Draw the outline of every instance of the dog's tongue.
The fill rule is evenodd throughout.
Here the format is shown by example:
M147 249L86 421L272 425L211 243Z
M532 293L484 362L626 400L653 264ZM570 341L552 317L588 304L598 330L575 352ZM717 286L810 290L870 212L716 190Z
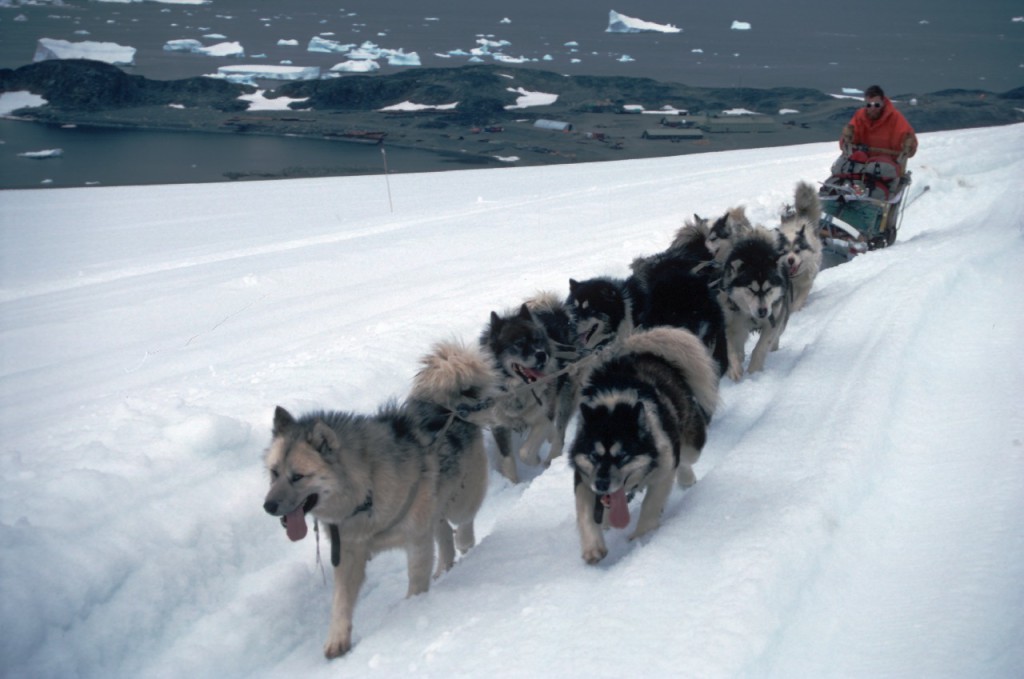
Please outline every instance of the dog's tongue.
M544 376L542 372L533 368L529 368L524 366L525 367L521 367L521 372L531 381L536 381Z
M610 511L610 524L617 529L622 529L628 526L630 519L628 504L624 487L620 487L616 492L606 496Z
M308 531L302 506L300 506L285 516L285 524L287 535L291 541L300 541L306 536Z

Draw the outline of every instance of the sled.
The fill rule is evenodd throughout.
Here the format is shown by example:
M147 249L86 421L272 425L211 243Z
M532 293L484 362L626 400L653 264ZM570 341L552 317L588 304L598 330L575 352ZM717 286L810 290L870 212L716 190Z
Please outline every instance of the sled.
M904 158L895 163L890 157L868 156L863 150L858 153L844 153L833 166L831 176L823 182L819 190L822 213L819 232L825 252L847 261L868 251L890 246L896 241L901 218L900 207L911 183L911 172L903 172Z

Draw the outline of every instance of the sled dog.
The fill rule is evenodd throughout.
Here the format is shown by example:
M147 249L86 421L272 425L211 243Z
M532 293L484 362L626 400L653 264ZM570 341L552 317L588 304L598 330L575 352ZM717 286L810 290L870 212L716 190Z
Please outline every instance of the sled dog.
M439 519L435 522L438 555L435 577L453 567L456 547L463 554L475 545L474 520L486 493L488 464L483 441L483 428L491 423L490 413L499 394L495 374L489 357L479 350L455 341L445 341L434 344L431 352L421 358L421 368L416 375L406 403L421 444L437 454L439 467L438 504Z
M780 261L790 280L793 292L791 311L798 311L803 308L822 263L822 244L819 237L819 224L821 216L821 208L817 190L806 182L800 182L796 188L792 207L784 212L779 230L779 239Z
M609 277L596 277L585 281L569 280L570 293L566 300L565 305L571 317L576 340L576 347L580 354L585 356L632 332L638 322L636 305L642 302L630 279L622 280Z
M571 448L577 519L584 561L596 564L608 554L602 531L608 526L625 529L630 520L628 499L635 491L646 490L632 539L656 529L675 478L682 487L695 483L692 465L697 461L706 438L706 429L717 404L718 378L712 361L701 341L688 331L663 327L632 334L612 351L602 354L584 379L577 432Z
M520 459L530 465L540 465L540 448L545 441L551 441L548 462L562 453L566 428L575 406L575 381L562 369L577 358L570 318L564 303L552 293L543 293L521 305L518 310L500 315L492 311L489 323L481 334L480 345L490 351L504 393L493 410L494 424L491 430L497 445L502 473L513 482L518 482L518 473L512 453L512 432L525 432L526 437L518 452Z
M757 228L734 245L724 266L719 300L725 317L728 352L728 376L737 382L742 378L746 342L751 332L758 331L760 335L752 353L747 371L751 373L763 370L767 352L778 348L780 338L788 322L791 294L789 278L781 268L775 238L768 230Z
M753 227L745 213L745 207L732 208L710 225L708 235L705 242L707 248L718 263L724 263L733 245L751 231Z
M483 360L441 347L428 357L416 379L409 404L385 403L375 415L340 412L315 412L296 418L279 406L274 413L272 439L264 460L270 474L270 488L265 498L264 511L280 518L291 541L301 540L307 535L307 513L326 525L330 536L334 586L331 619L324 651L328 659L343 655L351 649L353 613L371 555L387 549L400 548L406 550L408 567L408 597L428 591L435 555L435 538L440 545L438 575L453 564L455 545L464 552L474 544L473 520L485 494L487 466L479 431L471 411L479 408L478 392L486 403L490 366ZM457 417L461 407L467 418Z

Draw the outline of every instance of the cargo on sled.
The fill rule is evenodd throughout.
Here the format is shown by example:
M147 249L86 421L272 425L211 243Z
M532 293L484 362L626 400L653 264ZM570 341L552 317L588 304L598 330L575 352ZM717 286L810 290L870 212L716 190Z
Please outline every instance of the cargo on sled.
M830 176L820 187L819 194L822 210L820 233L824 250L842 259L848 260L867 251L889 246L895 242L901 219L901 205L911 184L911 173L905 170L906 157L894 151L862 147L845 148L843 154L833 165Z

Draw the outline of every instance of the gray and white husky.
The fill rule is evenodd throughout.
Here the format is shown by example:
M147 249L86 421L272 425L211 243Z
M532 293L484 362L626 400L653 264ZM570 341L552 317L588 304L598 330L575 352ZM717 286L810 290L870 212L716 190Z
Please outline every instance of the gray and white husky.
M400 548L406 550L408 567L408 597L428 591L435 558L435 539L440 547L437 574L452 566L455 545L464 552L474 544L473 520L486 492L487 463L479 427L472 421L482 401L485 405L493 374L487 361L450 347L424 359L424 367L417 377L408 404L388 402L374 415L319 411L296 418L279 406L274 413L272 440L264 458L272 482L264 503L265 512L281 518L290 539L298 541L307 536L306 514L310 514L327 526L330 535L334 585L331 621L324 651L329 659L345 654L351 649L353 612L371 555L387 549Z
M760 335L752 352L747 372L751 373L763 370L767 353L778 349L780 338L788 322L791 299L790 281L780 264L776 238L771 232L757 227L734 245L724 265L719 299L725 318L728 353L728 376L738 382L744 373L745 345L751 333L757 331Z
M500 315L492 311L489 323L481 334L480 344L492 354L504 394L497 402L493 411L494 425L491 430L498 448L501 472L513 482L518 482L518 471L512 453L512 432L525 433L526 437L518 452L520 460L530 465L540 465L540 449L545 441L550 441L549 462L562 453L566 429L575 405L576 385L571 376L563 369L576 359L572 323L564 303L553 293L547 292L527 301L516 310Z
M783 213L782 219L779 229L778 247L780 252L780 262L789 278L793 293L792 311L799 311L805 304L822 263L822 244L819 237L819 224L822 213L817 189L805 182L800 182L796 187L793 205Z
M577 517L583 560L596 564L608 554L603 535L605 527L626 528L630 520L628 499L635 491L646 490L633 538L642 536L657 527L675 479L683 487L695 483L692 465L697 461L706 439L706 429L717 404L718 373L703 343L691 332L666 326L632 334L612 351L604 352L584 379L577 432L571 449Z

